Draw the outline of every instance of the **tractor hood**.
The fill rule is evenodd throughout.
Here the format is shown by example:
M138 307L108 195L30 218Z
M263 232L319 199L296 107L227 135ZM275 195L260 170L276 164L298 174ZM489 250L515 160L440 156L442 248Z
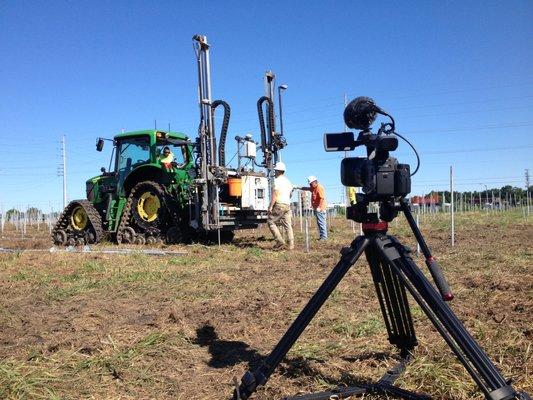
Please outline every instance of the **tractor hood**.
M112 191L116 190L116 178L115 174L104 174L90 178L86 182L86 192L87 200L91 201L94 204L98 204L105 200L103 195L105 192Z

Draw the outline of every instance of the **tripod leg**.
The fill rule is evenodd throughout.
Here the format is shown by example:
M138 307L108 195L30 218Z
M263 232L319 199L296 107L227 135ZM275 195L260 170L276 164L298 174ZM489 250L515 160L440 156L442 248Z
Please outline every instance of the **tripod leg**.
M454 297L444 276L440 267L432 255L414 219L409 206L406 200L402 199L400 202L401 208L412 231L426 259L426 264L428 267L431 275L442 297L446 301L451 301Z
M343 278L347 272L365 250L371 241L363 236L359 236L352 243L349 251L344 254L332 271L295 320L273 350L266 358L258 369L252 372L248 370L242 377L240 386L235 390L234 399L239 399L246 400L256 390L259 385L264 385L272 373L279 364L313 318L330 295Z
M374 245L370 245L365 251L370 268L381 310L385 323L387 329L389 342L397 346L400 350L400 354L402 358L408 357L410 352L417 344L417 342L411 315L406 293L405 286L391 268L389 264L383 261Z
M377 235L374 243L384 261L391 265L393 269L431 321L483 392L488 400L509 400L520 396L504 378L475 340L469 333L461 322L440 296L411 258L407 249L396 239L390 236L382 235Z

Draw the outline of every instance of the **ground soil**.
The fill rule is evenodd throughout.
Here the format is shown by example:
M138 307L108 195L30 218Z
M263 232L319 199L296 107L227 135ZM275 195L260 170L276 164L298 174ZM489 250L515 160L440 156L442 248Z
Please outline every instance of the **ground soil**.
M219 247L202 245L170 246L165 249L186 251L185 255L160 256L32 251L52 247L45 231L32 229L24 239L20 233L5 231L0 247L30 250L0 255L0 398L107 399L228 399L232 391L232 379L259 365L333 267L343 246L349 245L354 236L350 222L338 218L330 229L330 240L324 243L311 239L310 252L306 254L298 220L295 224L297 243L296 251L275 251L266 229L237 234L236 243ZM440 262L456 296L451 306L506 377L514 379L514 387L533 393L533 266L532 259L533 225L519 215L482 213L457 216L456 246L450 246L448 218L424 215L420 224L432 250ZM268 382L254 397L258 399L271 399L378 379L398 358L394 347L389 344L367 264L361 260L353 267ZM402 387L431 394L438 399L482 399L466 373L422 312L410 298L419 342L414 360L398 382ZM391 224L390 231L416 251L404 220ZM424 271L423 260L412 255Z

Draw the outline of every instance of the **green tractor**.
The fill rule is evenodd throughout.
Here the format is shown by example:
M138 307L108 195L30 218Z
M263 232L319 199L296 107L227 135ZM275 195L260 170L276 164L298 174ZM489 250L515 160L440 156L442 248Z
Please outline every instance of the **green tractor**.
M177 132L165 132L153 130L146 130L119 134L115 137L110 172L102 168L102 174L86 181L87 200L72 201L62 213L52 233L54 243L61 245L90 244L99 242L106 234L113 234L118 243L154 243L162 239L171 242L183 241L188 230L186 220L191 183L195 168L192 146L185 135ZM101 151L105 140L100 137L97 143L97 150Z
M261 97L257 103L261 130L261 150L265 158L261 164L256 163L256 143L251 139L237 136L239 159L239 165L236 169L225 165L225 146L230 116L230 106L222 100L211 101L209 46L206 36L194 35L194 39L198 70L198 85L200 117L198 136L193 143L185 134L170 131L148 130L121 133L112 139L98 138L96 149L101 152L106 140L114 142L109 171L101 168L102 174L86 181L87 199L69 202L52 231L52 239L56 245L78 245L99 243L103 238L114 240L118 243L151 244L163 241L169 243L187 242L193 237L201 236L220 241L231 241L235 230L255 228L267 220L273 163L278 160L278 151L286 145L283 135L274 131L274 75L268 72L266 77L268 96ZM215 134L214 113L218 106L223 106L224 111L219 138ZM263 117L263 104L266 104L267 122ZM241 164L241 149L246 149L242 159L247 160Z

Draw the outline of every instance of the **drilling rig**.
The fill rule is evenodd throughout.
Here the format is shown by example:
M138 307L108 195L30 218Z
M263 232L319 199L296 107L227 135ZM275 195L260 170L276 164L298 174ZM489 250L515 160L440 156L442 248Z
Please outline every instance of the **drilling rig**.
M235 230L255 228L266 221L273 176L273 165L279 158L279 152L287 145L283 135L276 132L274 95L275 75L270 71L265 74L265 94L257 102L261 139L259 148L264 156L260 163L256 158L258 144L248 134L244 137L236 136L238 152L238 165L236 169L226 165L226 146L231 110L224 100L212 100L210 61L210 46L205 35L194 35L193 40L198 72L198 102L200 117L197 138L191 139L186 133L153 129L121 133L110 139L98 138L96 148L101 152L107 139L113 144L109 170L101 169L101 174L86 181L87 198L70 202L60 216L52 232L52 239L56 245L80 245L97 243L106 238L120 243L153 244L162 241L169 243L185 243L196 238L209 238L221 242L232 241ZM215 112L220 106L224 110L218 138L216 133Z

